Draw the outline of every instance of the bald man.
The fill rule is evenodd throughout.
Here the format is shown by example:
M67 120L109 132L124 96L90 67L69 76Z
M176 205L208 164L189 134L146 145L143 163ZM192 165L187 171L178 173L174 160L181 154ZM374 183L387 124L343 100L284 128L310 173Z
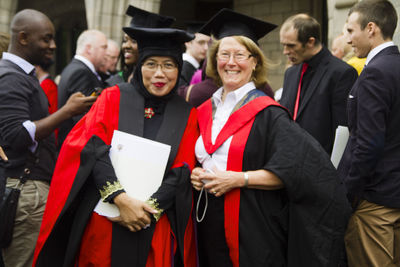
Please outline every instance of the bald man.
M348 55L349 53L353 51L352 50L351 45L348 44L346 40L346 37L342 34L338 36L332 41L331 50L332 55L338 58L344 60L342 61L347 61L352 56L348 57Z
M86 95L91 95L95 88L103 88L104 86L99 72L106 63L107 37L101 31L95 30L86 30L79 35L77 42L76 54L72 60L64 69L61 74L61 78L58 87L58 104L59 108L63 106L70 95L76 92L81 92ZM76 116L62 123L59 129L58 142L59 148L74 125L79 121L82 116Z
M48 114L48 104L47 99L34 73L34 65L45 64L52 60L54 51L56 47L54 40L54 29L53 25L46 15L35 10L27 9L17 13L11 23L11 38L8 52L4 53L0 65L0 144L8 158L8 161L0 161L1 182L8 187L15 187L19 184L23 183L19 199L11 243L1 250L6 267L15 267L32 266L33 253L45 206L50 181L55 164L56 152L54 130L62 121L87 110L95 100L95 97L86 97L79 93L72 95L64 107L51 115ZM0 219L4 219L7 215L1 214ZM0 194L0 201L3 197L4 190Z

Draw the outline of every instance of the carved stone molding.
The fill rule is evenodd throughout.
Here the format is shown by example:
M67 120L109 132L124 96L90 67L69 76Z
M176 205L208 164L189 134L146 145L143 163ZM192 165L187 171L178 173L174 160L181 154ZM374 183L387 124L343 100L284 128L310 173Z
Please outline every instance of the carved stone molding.
M355 0L336 0L335 7L336 9L340 9L349 8L351 7L359 1Z

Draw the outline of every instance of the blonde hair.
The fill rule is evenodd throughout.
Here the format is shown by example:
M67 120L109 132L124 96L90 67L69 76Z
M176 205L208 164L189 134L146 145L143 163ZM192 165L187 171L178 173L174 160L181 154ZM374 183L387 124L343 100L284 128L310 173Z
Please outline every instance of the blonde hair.
M268 69L268 65L267 60L260 48L250 39L244 36L231 36L242 45L246 47L246 48L255 59L257 63L255 69L252 74L251 80L255 83L256 88L263 88L268 81L267 76ZM223 85L220 77L217 70L217 55L221 41L222 39L214 42L209 50L207 58L207 62L206 75L212 78L216 85L221 86Z

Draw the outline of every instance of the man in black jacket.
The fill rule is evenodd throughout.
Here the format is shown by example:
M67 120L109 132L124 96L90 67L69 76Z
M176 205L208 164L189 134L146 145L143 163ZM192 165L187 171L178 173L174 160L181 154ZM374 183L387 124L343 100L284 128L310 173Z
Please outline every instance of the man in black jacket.
M188 24L187 31L191 33L195 34L195 39L185 43L186 51L183 55L183 64L180 78L179 82L179 86L188 86L194 74L200 67L206 57L207 53L210 36L203 34L198 32L201 27L204 24L200 22L192 22Z
M0 182L10 187L17 187L24 172L29 179L23 184L18 204L11 245L1 250L6 267L32 266L33 253L45 206L50 181L55 163L56 154L54 130L62 121L87 110L97 97L86 97L80 93L72 95L68 100L66 105L51 115L48 114L48 104L46 96L39 84L38 80L34 73L34 65L46 64L52 59L55 48L53 25L46 15L35 10L27 9L17 13L11 23L11 42L7 53L3 53L3 57L0 63L0 144L8 158L8 161L0 161L0 173L4 174ZM4 192L0 192L0 198L2 197Z
M64 69L61 74L61 78L58 88L58 104L59 108L65 104L69 96L76 92L81 92L86 95L91 95L94 91L95 88L103 88L104 86L99 71L106 63L107 39L103 32L96 30L85 30L78 38L77 43L76 54L72 60ZM68 134L75 124L80 120L82 116L76 116L67 120L60 125L58 139L58 146L60 147Z
M385 0L363 0L357 4L350 10L347 23L348 41L352 46L357 57L367 57L366 64L358 79L351 90L348 99L348 112L350 136L345 152L339 167L339 171L343 178L348 191L348 197L353 206L354 212L349 222L345 240L349 266L400 266L400 250L398 246L400 242L400 133L400 54L397 46L391 41L397 24L397 14L392 4Z
M283 52L294 66L290 67L285 73L284 79L282 96L280 104L286 107L293 115L295 121L318 141L328 154L331 154L335 137L336 130L339 125L347 126L346 109L346 102L348 94L353 84L357 78L357 74L356 70L341 60L333 56L321 43L321 31L319 23L313 18L305 14L297 14L287 19L282 26L280 32L280 40L283 47Z

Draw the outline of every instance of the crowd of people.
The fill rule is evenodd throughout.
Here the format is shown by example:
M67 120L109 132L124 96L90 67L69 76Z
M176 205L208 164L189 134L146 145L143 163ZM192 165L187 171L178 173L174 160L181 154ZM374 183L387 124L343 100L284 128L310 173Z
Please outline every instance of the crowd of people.
M331 53L321 41L321 28L317 20L306 14L296 14L286 19L280 27L279 35L284 54L288 59L280 102L276 102L268 80L269 61L259 46L259 40L276 29L277 25L224 8L206 22L188 24L188 30L170 28L175 18L148 12L130 5L125 13L132 18L130 24L123 28L124 36L121 47L99 30L85 30L78 38L75 56L54 82L48 74L56 47L54 25L44 13L30 9L21 10L12 18L10 35L0 35L0 41L10 42L0 61L0 213L5 217L6 187L21 189L8 242L4 242L4 229L0 229L1 257L5 267L46 266L327 266L400 266L400 134L400 111L395 109L400 103L400 52L392 40L398 19L395 7L387 0L361 0L350 9L343 34L334 40ZM117 130L169 145L170 151L159 187L145 201L129 193L120 180L110 156L111 144ZM348 127L350 134L338 168L334 167L331 160L337 136L337 129L342 126ZM116 217L103 216L96 208L98 201L115 205L120 214ZM132 168L128 174L146 184L149 178ZM349 63L351 58L365 61L365 66L358 71ZM118 60L122 62L120 71L116 68Z

